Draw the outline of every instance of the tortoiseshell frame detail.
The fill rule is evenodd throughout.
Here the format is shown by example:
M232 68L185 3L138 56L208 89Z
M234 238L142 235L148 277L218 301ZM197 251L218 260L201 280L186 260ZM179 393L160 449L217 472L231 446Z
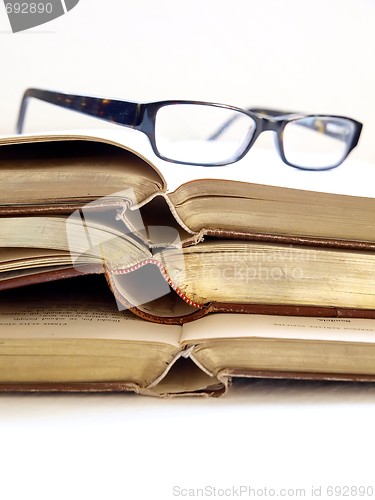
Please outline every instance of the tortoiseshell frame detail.
M166 161L179 164L193 164L188 162L173 160L162 155L158 150L155 138L155 121L158 110L164 106L180 104L191 104L213 106L232 110L250 116L255 122L255 131L250 141L238 155L235 159L221 163L205 164L201 166L220 166L235 163L245 156L260 134L265 131L274 131L276 135L276 145L283 162L290 166L303 170L310 170L308 167L303 167L290 163L285 156L283 145L283 134L285 126L292 121L302 118L328 118L345 119L351 121L354 126L354 132L350 141L347 145L347 150L343 159L336 164L328 167L319 168L319 170L327 170L335 168L344 160L357 144L362 130L362 124L353 119L337 115L313 115L259 108L244 109L228 105L201 101L173 100L145 103L136 103L127 101L104 98L74 95L45 90L29 88L24 92L17 124L17 134L22 132L28 101L31 97L65 108L140 131L147 135L155 154L160 158ZM210 138L220 135L223 126ZM197 162L192 165L202 165Z

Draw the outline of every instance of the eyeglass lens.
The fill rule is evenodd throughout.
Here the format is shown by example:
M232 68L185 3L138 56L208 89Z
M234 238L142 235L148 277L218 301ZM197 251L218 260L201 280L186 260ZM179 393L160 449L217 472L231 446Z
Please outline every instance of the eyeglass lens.
M155 140L157 149L162 156L171 160L189 163L208 164L217 164L235 161L245 150L254 134L256 126L255 121L245 113L227 108L218 106L194 104L175 104L164 106L158 110L155 122Z
M286 160L291 164L300 168L315 169L322 169L335 166L340 163L345 157L351 142L354 131L354 125L351 121L344 118L326 117L317 117L307 117L294 120L286 124L283 133L283 147Z

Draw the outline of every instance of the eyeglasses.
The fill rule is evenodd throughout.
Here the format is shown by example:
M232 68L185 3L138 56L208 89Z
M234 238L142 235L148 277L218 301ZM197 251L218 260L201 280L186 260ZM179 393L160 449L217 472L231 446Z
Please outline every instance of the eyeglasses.
M16 132L21 133L29 98L34 98L104 120L141 131L148 137L154 152L161 159L171 162L205 166L219 166L234 163L244 157L261 133L265 131L274 131L276 135L276 147L283 161L288 165L296 168L308 170L325 170L334 168L341 164L358 142L362 128L362 123L344 116L324 115L310 115L266 109L243 109L227 105L195 101L180 101L176 100L147 103L137 103L111 99L73 95L37 89L27 89L23 97Z

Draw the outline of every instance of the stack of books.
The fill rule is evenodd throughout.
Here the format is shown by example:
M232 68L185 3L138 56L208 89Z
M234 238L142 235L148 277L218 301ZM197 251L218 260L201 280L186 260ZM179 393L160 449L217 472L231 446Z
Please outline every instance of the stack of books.
M217 395L224 393L233 377L263 377L368 381L375 379L375 199L224 180L202 179L186 182L171 193L161 172L149 161L113 139L74 134L52 134L48 136L14 136L0 140L0 391L131 391L152 395L196 394Z

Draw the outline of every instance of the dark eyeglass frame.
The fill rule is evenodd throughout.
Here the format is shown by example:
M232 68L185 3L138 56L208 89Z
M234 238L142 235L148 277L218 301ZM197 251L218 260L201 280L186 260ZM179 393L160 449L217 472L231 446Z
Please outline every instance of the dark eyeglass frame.
M276 133L276 144L279 155L285 164L301 170L329 170L335 168L341 164L358 143L363 125L359 121L340 115L304 114L287 111L274 110L259 108L244 109L233 106L211 102L183 100L170 100L146 103L138 103L114 99L69 94L33 88L25 90L22 100L17 123L17 133L22 133L28 102L31 97L42 101L104 120L143 132L148 138L154 152L159 158L172 163L181 164L200 165L205 167L229 165L238 161L245 156L261 133L267 131L272 131ZM235 158L227 161L205 164L180 161L171 159L161 154L157 147L155 133L156 114L163 106L182 104L211 106L235 111L248 116L255 121L255 131L249 142ZM326 167L312 168L297 165L288 161L285 155L283 144L283 135L286 125L301 118L324 119L341 119L350 121L353 125L353 133L342 159L335 164ZM229 123L222 124L209 138L213 140L220 135ZM334 134L326 133L333 136Z

